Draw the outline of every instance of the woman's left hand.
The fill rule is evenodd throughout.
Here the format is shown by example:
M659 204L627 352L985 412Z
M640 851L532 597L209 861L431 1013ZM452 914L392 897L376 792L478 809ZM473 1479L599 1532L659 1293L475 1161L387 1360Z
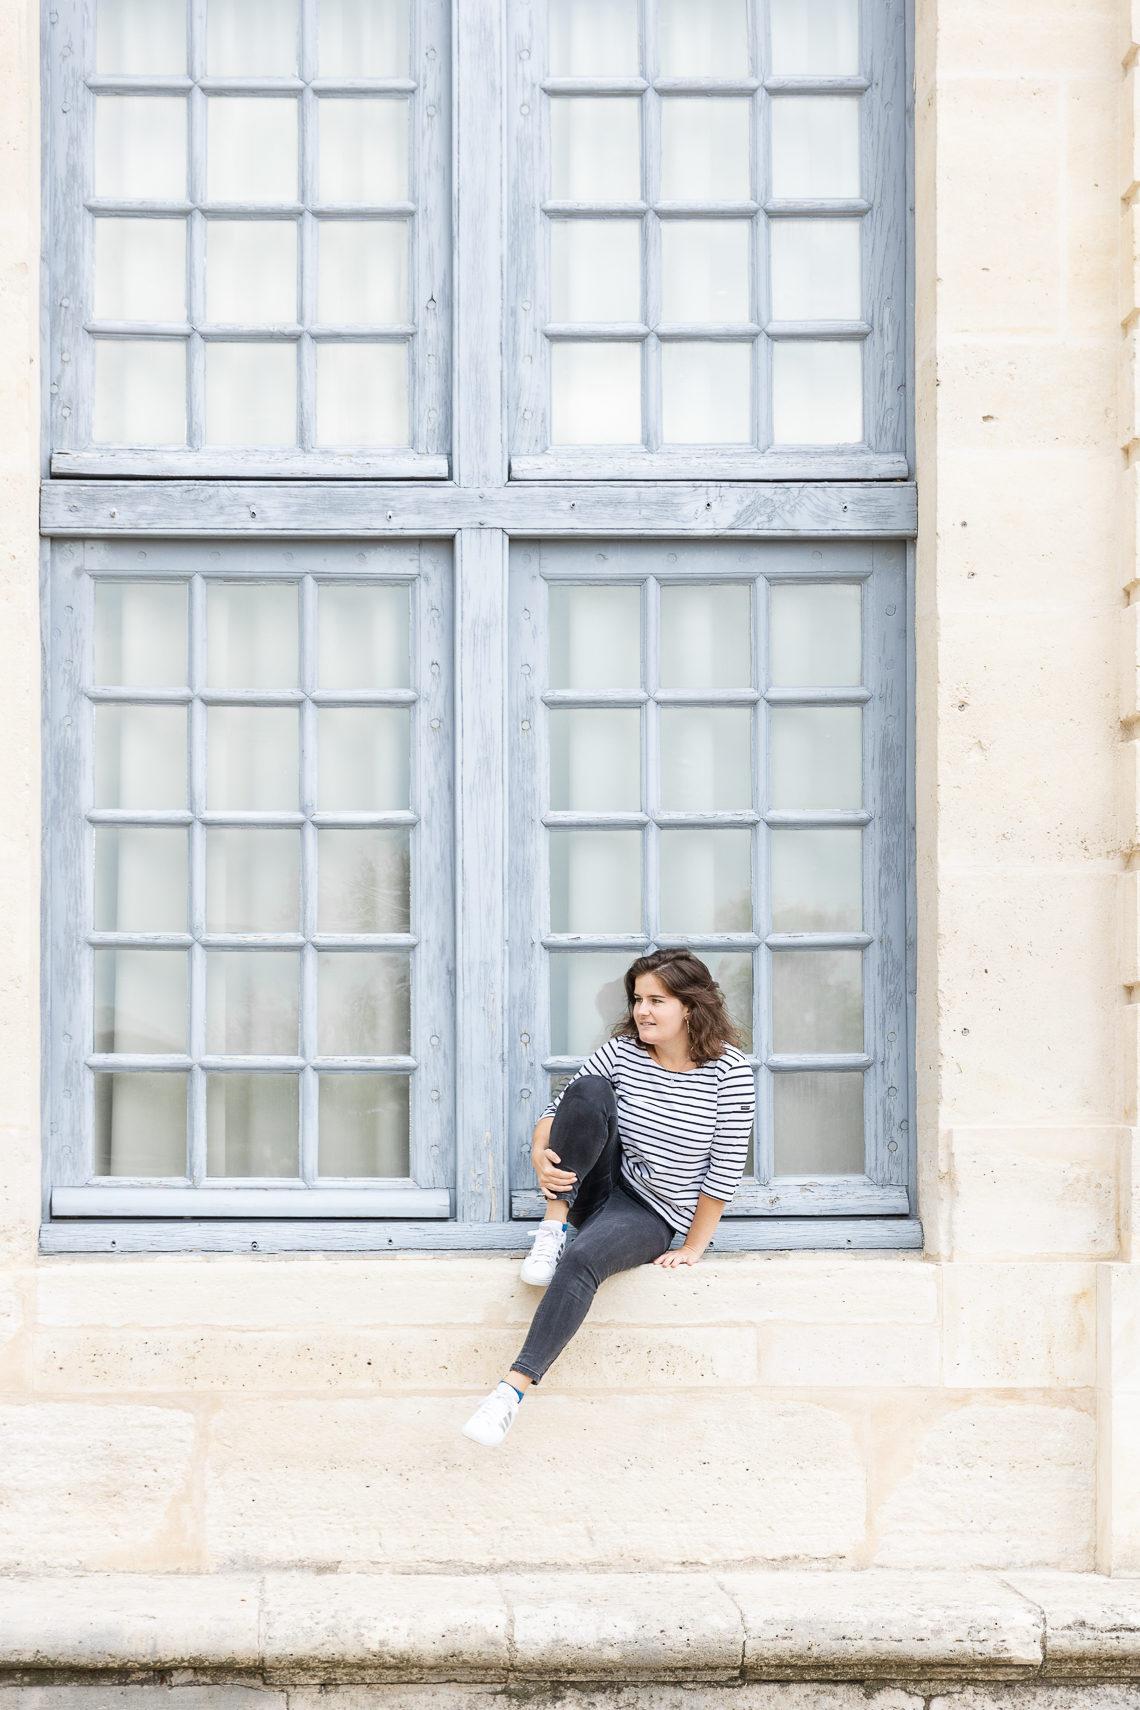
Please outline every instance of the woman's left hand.
M651 1262L668 1269L681 1265L694 1265L701 1259L703 1250L693 1248L683 1244L679 1249L667 1251Z

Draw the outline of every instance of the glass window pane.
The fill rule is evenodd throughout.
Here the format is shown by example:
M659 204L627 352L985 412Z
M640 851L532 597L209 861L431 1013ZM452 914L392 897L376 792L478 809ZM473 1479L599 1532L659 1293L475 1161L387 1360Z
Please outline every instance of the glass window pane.
M98 444L128 445L134 447L184 445L186 441L186 350L183 342L100 338L94 341L94 388L93 441Z
M148 933L188 931L187 833L184 829L125 826L96 826L94 833L95 868L93 926L95 931Z
M775 75L855 75L859 69L858 0L770 0L772 70Z
M317 347L317 441L320 446L407 447L410 443L408 375L408 346L402 342L379 344L335 344L320 342Z
M297 0L207 0L206 70L208 75L231 77L295 76L298 69L298 31Z
M291 324L297 321L297 227L293 221L212 219L206 222L206 318L210 323L249 326Z
M187 193L187 110L185 98L179 95L107 95L95 95L95 133L94 188L96 197L127 201L168 201L184 199Z
M660 591L660 643L659 680L661 688L671 690L719 688L728 689L750 688L752 681L751 654L751 585L747 583L664 583Z
M582 343L572 342L552 344L550 351L551 385L551 442L557 445L628 445L641 443L641 347L639 343Z
M143 1072L97 1072L94 1076L94 1126L93 1173L97 1176L130 1177L185 1177L187 1168L187 1113L188 1075L184 1072Z
M98 217L94 222L95 270L94 317L110 321L179 322L186 321L186 221L181 219Z
M318 831L318 872L317 931L324 934L390 933L410 931L411 845L409 831L401 828L340 829Z
M207 951L206 1048L211 1055L296 1055L299 1048L299 956L294 952L234 950Z
M550 225L551 315L556 323L597 323L638 322L641 318L640 222L635 220L572 220L554 220Z
M662 270L662 319L667 323L696 324L729 324L750 322L750 220L670 219L661 222Z
M719 202L748 200L751 196L749 133L750 102L746 97L664 96L661 100L661 197L667 201Z
M410 24L408 0L319 0L318 27L319 75L323 78L374 78L407 76L410 71Z
M660 806L665 811L704 812L746 810L752 806L751 709L747 707L708 708L694 707L662 707L659 712Z
M122 75L182 75L187 69L186 0L97 0L96 69L99 73Z
M93 952L94 974L94 1019L93 1048L96 1053L147 1054L181 1053L187 1051L187 954L184 950L96 948Z
M207 583L207 686L212 689L295 689L298 683L298 590L295 583L253 583L214 581Z
M210 341L205 346L206 441L208 445L263 447L295 445L297 438L296 345L289 343L235 343Z
M778 1176L864 1174L863 1074L850 1072L822 1073L779 1073L773 1076L774 1174Z
M548 11L548 69L550 77L637 77L639 70L637 0L550 0Z
M411 1048L410 1019L410 959L405 952L321 952L318 956L318 1049L321 1056L373 1056L408 1055Z
M95 585L94 684L101 686L147 687L181 687L188 682L187 593L186 583L121 582L100 580Z
M408 707L318 708L318 811L380 811L407 810L410 805L410 763L411 715Z
M319 1147L318 1170L321 1177L410 1178L410 1077L383 1073L342 1073L319 1075Z
M812 219L773 219L769 225L771 250L772 314L774 320L830 319L858 319L861 315L860 246L860 222L855 219Z
M558 933L637 933L642 931L642 836L638 830L553 830L549 832L550 908L551 931Z
M640 148L640 101L632 97L572 97L550 97L550 194L553 199L599 204L638 200L641 193Z
M293 708L210 706L207 710L207 807L215 811L299 811L298 737L298 712Z
M662 77L698 77L746 78L750 71L746 0L658 0L658 71Z
M400 325L410 320L408 224L404 221L326 219L318 222L319 250L318 320L325 325Z
M318 595L318 684L321 689L395 689L411 687L410 638L411 614L410 587L406 584L362 584L321 582Z
M207 1131L207 1174L211 1177L251 1178L256 1177L296 1179L299 1175L298 1075L294 1074L250 1073L213 1073L206 1075Z
M773 96L771 100L771 151L772 195L779 198L798 199L857 197L860 192L859 101L858 96L798 95Z
M771 885L771 927L774 932L858 931L862 929L862 834L858 828L833 829L777 829L769 833Z
M549 664L548 674L550 689L589 692L597 690L641 689L641 586L592 585L557 582L549 584L548 600Z
M861 1052L864 1047L862 952L855 950L772 951L772 1048L776 1053Z
M772 707L769 714L769 805L774 809L856 809L862 806L862 713L860 708Z
M187 802L186 712L184 706L158 706L101 704L94 707L94 806L100 808L141 809L185 809Z
M769 629L770 679L773 686L852 686L861 684L861 586L858 582L838 583L774 583L770 585Z
M224 96L207 97L207 198L212 202L238 202L260 204L294 203L298 197L298 135L297 100L293 97Z
M292 830L216 827L206 828L206 930L211 933L294 932L300 931L300 833Z
M862 344L853 342L792 340L775 342L772 353L773 435L775 443L829 444L862 442L863 435L862 388Z
M584 1057L610 1036L611 1026L625 1015L627 1008L623 976L634 957L630 952L574 953L552 952L548 956L551 1027L550 1050L553 1055Z
M587 812L640 811L642 803L641 780L641 715L637 709L560 708L549 711L550 809Z
M660 932L685 935L709 932L751 931L752 927L751 878L751 832L746 829L670 829L660 831Z
M319 200L323 203L375 205L406 200L409 195L409 102L405 96L371 96L367 97L323 97L318 101L319 131Z
M706 952L700 953L714 979L720 987L729 1016L741 1033L741 1049L750 1053L753 1048L753 958L751 952Z
M750 344L683 342L668 342L661 345L661 372L663 441L668 444L748 444L753 442L751 395L752 348Z

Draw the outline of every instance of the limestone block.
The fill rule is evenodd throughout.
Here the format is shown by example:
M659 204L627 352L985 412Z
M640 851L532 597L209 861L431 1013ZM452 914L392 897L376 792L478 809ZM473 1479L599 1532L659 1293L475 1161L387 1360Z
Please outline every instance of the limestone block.
M1091 1387L1096 1381L1096 1282L1094 1265L1079 1262L1029 1263L953 1263L943 1269L944 1381L949 1388L1027 1388L1054 1389Z
M1134 62L1126 68L1121 84L1119 116L1119 158L1118 189L1121 197L1132 197L1140 187L1140 85L1137 74L1137 66Z
M1098 1275L1100 1297L1101 1337L1100 1346L1101 1382L1116 1394L1140 1396L1140 1262L1102 1267Z
M221 1580L201 1575L127 1573L0 1579L0 1669L29 1672L38 1668L91 1671L136 1668L220 1668L235 1673L259 1668L259 1584L256 1577L230 1575Z
M952 1254L956 1259L980 1257L1030 1257L1113 1258L1118 1250L1118 1174L1129 1131L1108 1125L1088 1127L957 1127L947 1135L953 1182L950 1204Z
M1140 204L1133 200L1123 206L1121 218L1119 260L1119 318L1125 324L1134 318L1140 308Z
M1117 1575L1140 1576L1140 1395L1123 1390L1101 1394L1100 1407L1103 1421L1101 1478L1105 1501L1104 1521L1099 1542L1098 1565L1103 1572Z
M1140 848L1140 732L1127 740L1122 740L1118 749L1118 786L1117 799L1119 819L1118 836L1121 854L1126 860L1131 852ZM1135 946L1125 938L1127 963L1133 970L1140 966Z
M1120 874L1120 884L1122 911L1121 958L1117 972L1121 984L1128 986L1140 985L1140 871L1130 871ZM1138 608L1127 608L1131 611Z
M763 1325L758 1332L760 1355L760 1380L767 1385L815 1386L824 1389L851 1386L862 1388L881 1385L938 1385L941 1353L938 1325L803 1324L798 1322Z
M937 13L939 73L943 76L1005 72L1012 78L1020 74L1030 79L1043 72L1067 76L1118 67L1122 55L1120 7L1105 0L1081 0L1042 9L1030 0L1004 0L1000 8L984 0L958 0L955 5Z
M1020 345L999 340L943 344L939 355L939 431L960 449L1037 451L1114 444L1116 431L1117 347L1109 341L1074 343L1037 340Z
M300 1687L289 1692L289 1710L469 1710L474 1703L486 1710L509 1710L523 1696L533 1710L648 1710L924 1710L924 1697L896 1686L877 1687L833 1682L738 1682L728 1685L700 1682L678 1684L657 1681L649 1692L643 1684L628 1685L576 1683L569 1689L558 1682L527 1681L525 1686L503 1689L489 1685L331 1686L326 1689ZM133 1710L181 1710L177 1705L153 1706L140 1704ZM24 1710L23 1705L8 1707L0 1690L0 1710ZM55 1710L37 1702L32 1710ZM87 1705L74 1710L94 1710ZM1080 1710L1073 1704L1064 1710Z
M176 1682L126 1685L86 1684L0 1687L0 1710L288 1710L288 1697L284 1689L246 1684L185 1684ZM330 1703L323 1710L334 1710Z
M1111 1579L1078 1574L1015 1573L1009 1577L1009 1585L1041 1610L1044 1620L1045 1642L1044 1670L1047 1675L1068 1678L1116 1676L1140 1680L1140 1579Z
M1061 187L1067 298L1064 325L1069 338L1098 335L1116 340L1118 324L1116 291L1121 203L1111 174L1117 151L1117 100L1120 77L1118 68L1105 61L1099 68L1101 75L1069 81L1064 93L1065 126L1063 179Z
M1122 344L1118 378L1118 442L1125 452L1134 452L1140 442L1140 368L1137 361L1137 329L1133 325L1126 334Z
M643 1578L629 1575L595 1574L556 1575L545 1579L504 1574L501 1583L513 1615L513 1667L520 1674L563 1678L636 1675L657 1679L730 1679L739 1675L744 1639L738 1604L706 1576L681 1573Z
M929 1698L927 1710L1136 1710L1137 1696L1135 1686L1099 1682L1095 1685L1052 1684L981 1687L977 1686L961 1687Z

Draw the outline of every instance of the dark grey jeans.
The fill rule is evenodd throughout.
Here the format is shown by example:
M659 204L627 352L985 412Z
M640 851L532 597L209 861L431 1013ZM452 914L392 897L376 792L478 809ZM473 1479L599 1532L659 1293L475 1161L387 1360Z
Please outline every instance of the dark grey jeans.
M668 1249L677 1231L659 1213L627 1189L618 1176L621 1152L616 1095L606 1076L580 1076L568 1086L557 1108L547 1144L558 1154L561 1169L574 1171L578 1179L567 1193L569 1223L577 1232L569 1241L537 1309L522 1348L510 1367L538 1381L582 1324L602 1280L616 1272L653 1261Z

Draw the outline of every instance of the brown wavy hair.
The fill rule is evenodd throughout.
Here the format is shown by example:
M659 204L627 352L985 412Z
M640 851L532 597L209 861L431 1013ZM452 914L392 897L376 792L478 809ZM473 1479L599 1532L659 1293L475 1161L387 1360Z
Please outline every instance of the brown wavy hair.
M626 1016L611 1030L611 1037L624 1036L630 1038L649 1056L648 1048L641 1039L633 1014L636 981L639 975L651 973L689 1009L688 1024L689 1053L697 1065L722 1057L725 1044L741 1048L741 1036L729 1016L722 991L701 959L686 949L661 949L634 960L624 975L627 1009Z

